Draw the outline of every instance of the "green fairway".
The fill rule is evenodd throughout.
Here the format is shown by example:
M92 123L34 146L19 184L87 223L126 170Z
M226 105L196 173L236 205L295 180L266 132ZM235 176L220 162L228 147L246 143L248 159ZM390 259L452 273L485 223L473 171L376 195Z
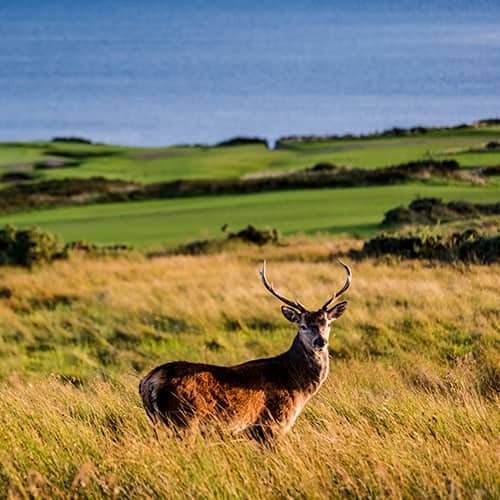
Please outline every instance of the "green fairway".
M499 126L470 127L458 129L430 129L424 134L382 137L323 139L293 141L273 151L260 144L250 144L227 147L180 146L157 148L135 148L109 145L62 142L14 143L0 144L0 174L30 174L34 179L85 178L96 176L146 183L184 179L230 178L310 167L320 162L372 168L431 158L440 160L456 158L464 167L500 165L500 150L485 150L485 144L500 137ZM325 190L310 190L153 201L50 209L1 216L0 225L9 222L22 227L38 225L61 234L66 240L85 239L98 242L126 242L140 246L161 243L170 244L220 235L219 228L227 222L234 230L250 223L279 228L284 234L325 232L335 234L345 233L364 237L373 234L388 209L410 202L417 195L476 201L498 201L500 197L498 183L494 180L487 186L438 183L414 183L406 185ZM65 168L34 168L47 160L63 161L79 165Z
M86 239L97 242L125 242L140 246L161 243L172 244L193 239L220 236L220 226L227 223L235 230L251 223L263 227L276 227L286 235L302 232L310 234L321 232L334 234L347 233L353 235L368 236L376 232L385 211L396 206L405 205L417 196L433 196L456 200L460 199L477 202L491 202L500 200L500 190L495 186L436 185L425 183L413 183L408 185L339 189L309 190L263 193L259 194L192 198L63 208L8 215L0 218L0 225L11 223L21 227L36 225L60 234L66 240Z
M465 166L487 166L500 164L500 151L485 152L481 151L487 141L500 139L500 127L469 128L454 130L434 130L427 133L413 136L354 139L344 138L326 141L322 140L287 145L286 149L270 150L259 144L227 147L210 147L184 146L157 148L136 148L115 146L62 143L34 143L0 144L0 173L23 171L28 172L37 179L103 176L109 178L147 183L180 179L207 178L229 178L258 173L307 168L319 162L328 162L340 165L370 168L385 166L433 157L437 159L455 159ZM79 155L80 166L68 168L30 169L34 163L53 159L74 160L75 155Z

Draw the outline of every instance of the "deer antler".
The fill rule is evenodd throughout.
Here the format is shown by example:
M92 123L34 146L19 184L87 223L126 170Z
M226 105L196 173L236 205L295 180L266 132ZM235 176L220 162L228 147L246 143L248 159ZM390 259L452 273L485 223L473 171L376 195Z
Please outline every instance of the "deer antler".
M338 260L339 264L343 266L346 271L347 275L346 281L345 282L343 286L338 292L333 294L322 307L321 310L326 310L331 303L336 299L342 295L349 287L351 282L352 276L352 274L350 268L345 264L342 261Z
M272 284L268 282L265 272L266 272L266 262L264 259L260 273L263 283L265 287L270 293L289 306L298 310L301 312L306 312L306 308L298 301L292 301L282 296L275 291Z

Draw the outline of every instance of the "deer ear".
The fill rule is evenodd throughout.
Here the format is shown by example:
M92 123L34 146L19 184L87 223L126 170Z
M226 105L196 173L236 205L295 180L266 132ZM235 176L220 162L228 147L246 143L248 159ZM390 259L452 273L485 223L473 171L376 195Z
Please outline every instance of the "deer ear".
M329 320L331 321L336 319L340 317L345 311L347 307L347 301L344 301L337 304L326 312Z
M295 323L299 323L300 319L300 315L293 309L285 306L281 306L281 309L284 316L288 321Z

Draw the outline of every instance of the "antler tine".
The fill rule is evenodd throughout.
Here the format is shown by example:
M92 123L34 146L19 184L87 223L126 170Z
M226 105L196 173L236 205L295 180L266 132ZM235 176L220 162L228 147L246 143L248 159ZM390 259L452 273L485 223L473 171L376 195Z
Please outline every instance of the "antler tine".
M321 309L326 310L329 305L336 299L342 295L349 287L351 283L352 275L352 273L349 267L349 266L344 263L339 259L338 260L339 264L343 266L346 271L347 275L346 280L343 286L338 292L333 294L322 307Z
M260 275L263 283L265 287L270 293L283 302L291 307L296 309L301 312L305 312L306 308L298 301L292 301L282 296L275 291L272 284L267 280L266 274L266 262L264 259L262 267L260 271Z

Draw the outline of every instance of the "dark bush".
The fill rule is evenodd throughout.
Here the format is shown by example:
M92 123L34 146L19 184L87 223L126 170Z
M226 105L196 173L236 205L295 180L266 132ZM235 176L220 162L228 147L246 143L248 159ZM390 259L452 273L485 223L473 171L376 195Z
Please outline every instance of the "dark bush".
M18 265L30 267L36 264L50 262L63 256L63 245L60 239L52 233L36 228L22 230L18 230L12 226L7 225L0 230L0 265Z
M203 255L219 251L222 249L222 242L218 240L197 240L181 245L176 248L173 253L183 255ZM150 257L162 256L166 254L164 252L151 254L148 256Z
M92 141L89 140L84 138L76 137L55 137L50 141L53 142L62 142L69 143L88 144L92 144Z
M431 258L444 253L445 247L440 236L436 236L408 235L404 237L400 236L393 236L382 234L371 239L364 244L362 251L363 255L378 257L389 254L405 258Z
M320 162L311 167L306 169L306 171L313 172L331 172L339 167L327 162Z
M469 263L477 263L490 264L498 261L500 257L500 236L488 236L480 235L476 230L467 230L460 233L454 233L447 237L426 232L412 233L405 235L390 235L384 234L376 236L365 243L361 251L351 251L351 257L378 257L390 255L402 258L415 259L434 259L446 261L453 261L457 260Z
M390 137L405 137L425 134L431 130L440 130L437 128L427 128L420 126L414 127L405 129L405 128L396 127L378 132L356 135L350 133L341 135L335 135L317 136L312 135L300 136L298 135L282 137L277 140L276 145L277 149L288 147L303 143L330 142L338 140L355 139L383 138Z
M88 159L95 158L102 158L111 156L115 156L121 154L120 152L113 150L100 150L96 151L88 150L76 150L76 151L57 149L49 149L44 151L44 154L48 156L57 157L68 158L78 160Z
M488 237L478 237L470 235L470 237L464 238L456 244L455 254L457 259L466 262L474 262L478 263L491 264L499 261L500 255L500 236Z
M259 230L252 225L248 225L246 228L236 233L228 233L228 240L238 239L245 242L250 243L256 244L260 246L270 243L278 243L279 239L279 234L276 229L268 230Z
M267 244L278 244L280 239L279 233L276 229L266 230L258 230L254 225L249 225L245 228L235 233L228 233L225 239L201 240L197 240L180 246L172 252L175 254L190 255L199 255L218 252L221 251L233 242L241 242L249 244L253 244L261 246ZM228 225L224 225L221 231L225 232ZM156 256L155 254L150 256Z
M90 243L83 240L78 240L66 244L64 248L64 252L66 255L69 251L78 252L89 255L94 256L115 255L125 253L130 251L134 248L126 244L115 244L99 245L94 243Z
M500 165L495 165L497 166L485 167L479 169L479 173L485 176L495 176L500 175Z
M427 127L419 126L408 128L395 127L378 132L356 135L350 133L341 135L335 134L321 136L309 135L295 135L282 137L277 140L276 144L276 148L281 148L292 147L297 144L306 143L329 142L338 140L355 139L381 138L388 137L409 137L427 134L429 131L452 130L458 130L471 127L473 125L461 123L463 124L445 127ZM498 120L483 120L477 123L480 125L495 125Z
M93 256L116 255L132 250L131 246L123 244L98 245L81 241L71 242L65 245L58 236L50 232L35 228L20 230L8 224L0 230L0 265L18 265L28 267L32 267L39 264L50 263L55 260L67 258L70 251L79 252Z
M27 172L6 172L8 173L4 173L1 177L1 182L20 182L24 181L31 180L33 179L33 175Z
M408 208L400 207L387 211L382 222L382 226L386 227L411 223L424 224L436 224L440 222L446 222L476 218L480 216L496 215L500 215L500 203L484 204L476 204L464 201L456 201L444 202L438 198L418 198L410 203Z
M74 179L68 178L62 179L46 180L35 183L17 184L2 189L0 200L0 211L9 212L22 209L71 205L101 201L108 201L109 194L124 192L128 195L130 191L137 189L139 185L123 181L106 179L102 177L95 177L86 179Z
M494 151L496 150L500 150L500 141L496 140L492 140L494 141L490 141L485 145L485 149Z
M47 170L63 168L71 168L78 167L81 163L77 161L55 160L48 160L46 161L42 161L34 163L34 169L39 170Z
M409 224L414 222L413 214L408 208L400 207L396 207L398 208L391 209L385 213L383 221L381 224L383 226L389 226Z
M264 139L256 137L236 137L231 139L217 143L214 147L227 147L245 145L262 145L269 149L268 141Z
M500 125L500 118L490 118L488 119L482 119L476 122L477 125L484 126Z

